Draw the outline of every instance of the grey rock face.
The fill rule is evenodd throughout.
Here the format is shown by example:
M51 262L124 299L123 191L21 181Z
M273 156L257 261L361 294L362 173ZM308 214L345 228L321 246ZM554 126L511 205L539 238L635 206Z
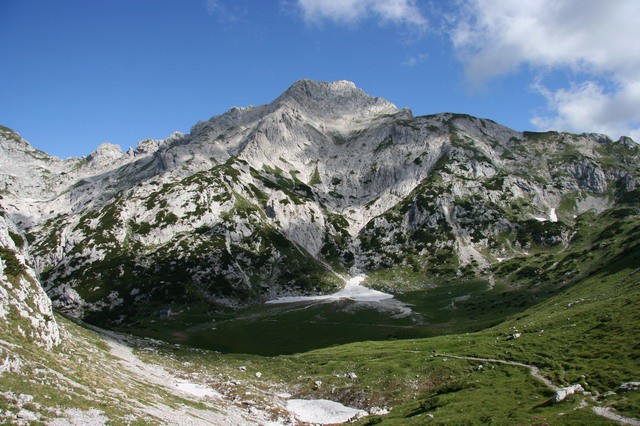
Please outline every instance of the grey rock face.
M590 162L583 162L581 163L572 164L570 167L571 172L577 181L579 188L595 193L601 194L606 191L608 184L607 178L598 165Z
M559 246L567 243L574 217L590 209L601 211L637 188L639 151L635 143L624 140L614 142L602 135L584 134L516 132L489 120L448 113L417 117L380 98L371 97L349 82L324 83L305 80L296 83L269 105L234 109L196 124L187 135L177 133L161 141L145 140L126 154L114 145L104 144L86 159L58 159L36 151L8 128L0 134L0 175L8 215L34 239L30 253L55 304L80 317L108 311L113 318L129 318L139 305L164 307L170 299L185 304L203 300L212 305L237 306L287 294L331 291L342 283L332 271L408 270L422 285L435 277L454 276L466 272L482 275L498 259L524 255L535 246Z
M120 146L112 143L104 142L106 143L101 144L97 149L88 156L88 160L91 162L100 162L109 163L114 161L118 159L124 155Z
M0 219L0 323L12 330L14 334L8 333L18 339L27 339L45 348L50 349L60 343L60 336L57 324L53 316L51 302L38 282L36 273L28 263L26 241L16 226L1 213Z

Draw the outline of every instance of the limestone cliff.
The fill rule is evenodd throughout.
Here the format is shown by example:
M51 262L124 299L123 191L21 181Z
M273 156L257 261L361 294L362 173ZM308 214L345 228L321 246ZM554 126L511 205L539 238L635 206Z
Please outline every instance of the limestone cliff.
M614 142L604 135L518 132L486 119L448 113L417 117L385 100L367 95L350 82L323 83L306 80L297 82L269 105L235 109L196 124L187 135L177 133L162 141L143 140L135 150L124 151L107 143L85 158L61 160L34 149L6 127L0 134L0 183L8 216L28 235L33 263L56 307L101 322L124 324L154 314L167 306L183 309L247 305L285 294L327 292L341 285L334 272L362 271L372 276L372 282L392 290L400 285L424 286L451 276L490 276L490 266L508 258L569 244L576 220L587 211L602 211L637 193L640 153L637 145L627 137Z
M51 302L40 285L37 275L31 266L28 258L26 242L19 229L0 210L0 324L13 332L7 334L16 338L18 343L22 338L50 350L60 342L59 330L53 315Z

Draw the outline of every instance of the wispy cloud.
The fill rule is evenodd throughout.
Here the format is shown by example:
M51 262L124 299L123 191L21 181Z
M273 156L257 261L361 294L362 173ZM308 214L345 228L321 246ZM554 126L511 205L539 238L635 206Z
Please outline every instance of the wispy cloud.
M534 88L547 99L548 107L547 114L540 114L532 118L532 123L539 128L555 127L562 130L603 132L616 137L622 134L640 136L640 35L640 3L636 0L534 0L526 2L515 2L511 0L464 0L461 14L451 33L453 44L465 66L467 79L472 86L480 87L490 79L516 72L525 65L542 73L559 70L569 70L572 80L569 86L551 89L540 79L533 84Z
M297 6L306 22L310 24L319 24L325 21L332 21L339 24L354 24L372 17L382 23L389 23L403 25L412 29L422 31L427 28L427 20L417 6L415 0L297 0Z
M403 66L412 67L416 66L418 64L427 60L428 58L428 54L426 53L420 53L410 57L402 63Z
M208 14L213 16L217 16L220 22L227 23L231 23L239 21L243 19L246 14L246 9L236 6L230 7L221 0L206 0L206 9Z

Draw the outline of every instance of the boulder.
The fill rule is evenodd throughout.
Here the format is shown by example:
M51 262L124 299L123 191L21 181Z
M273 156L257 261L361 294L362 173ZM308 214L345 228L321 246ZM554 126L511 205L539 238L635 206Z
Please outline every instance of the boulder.
M562 401L568 396L573 394L577 392L584 392L584 388L579 384L566 387L557 389L553 397L552 398L552 402L557 403Z

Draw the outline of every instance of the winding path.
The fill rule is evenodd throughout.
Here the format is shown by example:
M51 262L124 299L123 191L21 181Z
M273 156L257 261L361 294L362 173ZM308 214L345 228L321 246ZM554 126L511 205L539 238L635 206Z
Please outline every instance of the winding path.
M529 369L532 376L545 384L549 388L555 392L560 388L556 386L547 378L543 376L540 372L539 368L533 365L512 361L502 360L498 359L484 358L465 356L459 356L448 354L437 354L436 352L435 356L466 360L503 364L522 367Z
M533 365L517 362L497 359L466 356L459 356L448 354L440 354L436 353L435 356L456 359L503 364L522 367L526 368L530 370L531 375L543 383L554 392L561 388L557 386L547 378L541 374L539 368ZM597 415L620 423L635 426L640 426L640 421L636 419L622 416L618 414L611 412L609 407L604 407L594 406L592 408L592 412Z

